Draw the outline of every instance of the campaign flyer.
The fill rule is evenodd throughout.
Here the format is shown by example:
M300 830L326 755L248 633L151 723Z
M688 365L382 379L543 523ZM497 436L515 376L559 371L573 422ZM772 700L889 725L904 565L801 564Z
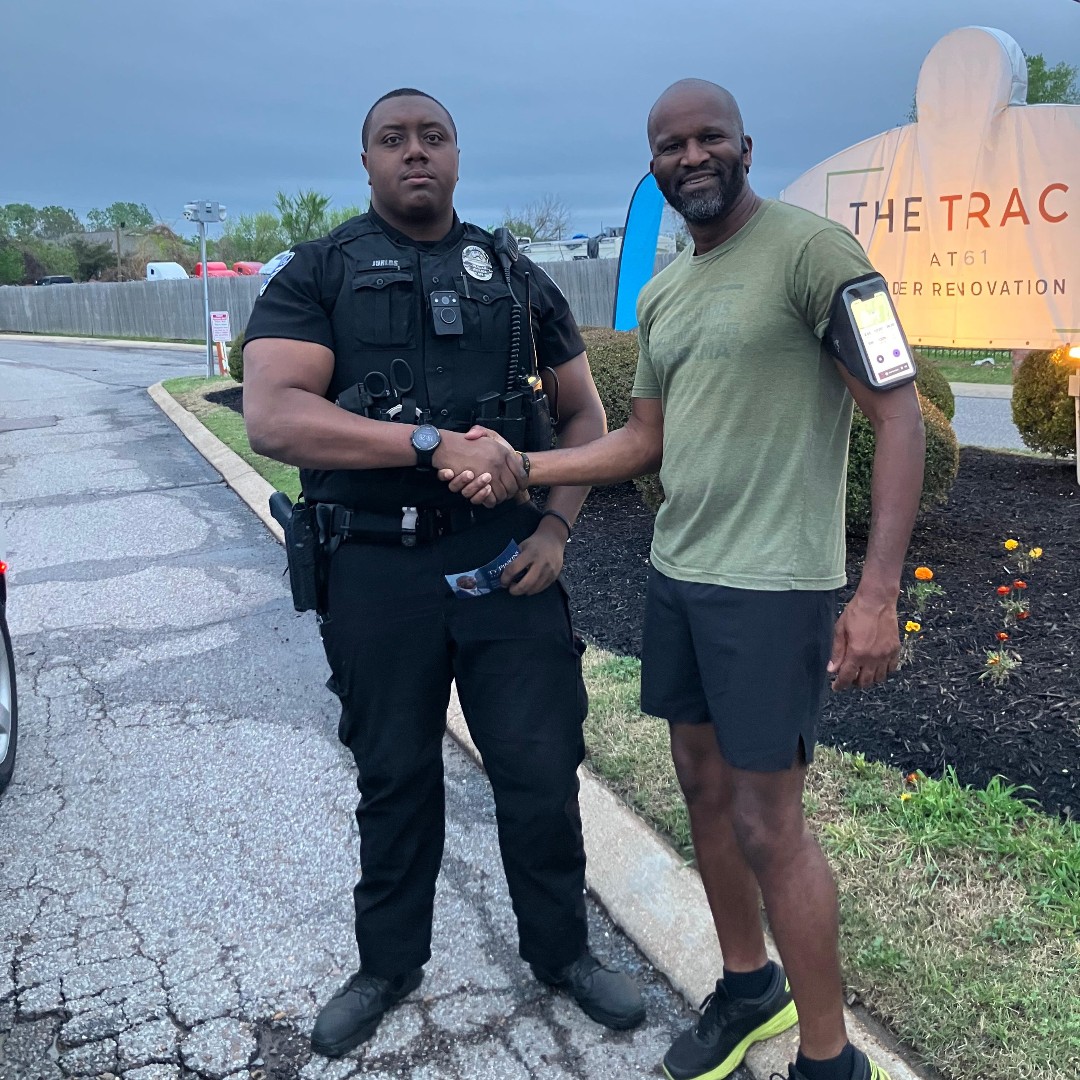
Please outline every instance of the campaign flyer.
M503 587L500 580L503 570L521 553L517 543L511 540L503 551L492 561L476 569L453 574L445 575L447 583L457 597L476 597L486 595Z

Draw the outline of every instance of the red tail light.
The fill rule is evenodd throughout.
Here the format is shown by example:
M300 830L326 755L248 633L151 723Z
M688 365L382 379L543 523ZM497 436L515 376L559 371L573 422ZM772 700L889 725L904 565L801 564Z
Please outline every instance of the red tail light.
M0 575L5 574L8 568L8 564L0 559Z

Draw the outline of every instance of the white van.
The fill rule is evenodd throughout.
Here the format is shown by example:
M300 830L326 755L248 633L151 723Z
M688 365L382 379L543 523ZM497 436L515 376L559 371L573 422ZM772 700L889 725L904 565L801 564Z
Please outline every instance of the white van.
M186 279L190 276L187 272L178 262L149 262L146 267L146 280Z

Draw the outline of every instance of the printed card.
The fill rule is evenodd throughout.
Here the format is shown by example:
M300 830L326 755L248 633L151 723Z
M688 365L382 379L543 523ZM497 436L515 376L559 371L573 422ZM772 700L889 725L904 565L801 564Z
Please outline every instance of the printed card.
M512 539L505 549L492 561L479 568L455 574L445 575L446 581L457 597L474 597L486 595L503 587L500 579L503 571L521 553L518 544Z

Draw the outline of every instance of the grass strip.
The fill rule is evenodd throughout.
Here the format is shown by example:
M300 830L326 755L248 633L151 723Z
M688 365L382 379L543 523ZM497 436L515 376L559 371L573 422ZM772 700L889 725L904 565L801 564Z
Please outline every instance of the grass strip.
M808 817L833 866L840 891L842 960L850 990L902 1040L916 1048L942 1075L959 1080L1041 1080L1080 1075L1080 825L1048 817L1018 797L1021 793L996 781L983 790L964 787L951 772L939 781L917 776L909 781L891 769L855 755L818 748L806 797ZM587 727L588 765L688 858L692 857L686 813L669 756L666 722L639 713L639 662L592 647L585 656L591 706Z
M227 377L213 377L194 376L166 380L162 385L180 405L189 411L211 432L250 465L276 489L285 492L295 502L299 497L300 489L299 474L296 468L255 453L249 445L242 416L227 407L206 400L205 394L213 391L233 388L239 385Z
M1043 1080L1080 1074L1080 824L1058 821L1023 801L1021 792L996 781L983 790L962 786L951 772L939 781L917 776L908 781L893 770L855 755L818 747L806 796L809 819L833 866L840 892L842 957L849 988L867 1008L949 1080ZM666 722L639 712L640 662L592 646L584 658L591 708L586 725L587 765L689 860L693 856L685 807L670 760ZM231 380L195 378L166 381L166 390L276 487L298 497L297 471L250 452L240 416L205 400L206 391L235 385Z

